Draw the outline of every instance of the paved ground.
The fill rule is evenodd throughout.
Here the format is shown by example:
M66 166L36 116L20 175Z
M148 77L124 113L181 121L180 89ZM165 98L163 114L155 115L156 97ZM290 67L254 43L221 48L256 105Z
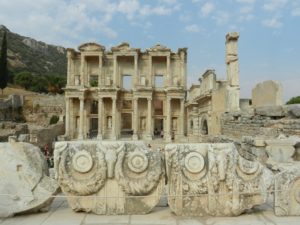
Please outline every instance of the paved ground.
M249 214L245 214L238 217L208 217L190 218L178 217L173 214L168 207L156 207L153 212L147 215L116 216L102 216L84 213L75 213L69 208L65 199L57 198L53 203L49 211L45 213L41 213L26 215L22 215L11 218L4 219L0 219L0 225L102 225L106 224L117 225L125 225L129 224L136 225L287 225L300 225L300 217L276 217L273 212L270 204L266 204L261 207L251 211Z

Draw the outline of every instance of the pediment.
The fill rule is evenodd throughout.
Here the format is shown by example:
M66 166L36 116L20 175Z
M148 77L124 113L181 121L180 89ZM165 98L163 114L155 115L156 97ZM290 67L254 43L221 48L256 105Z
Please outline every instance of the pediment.
M112 51L131 51L132 49L129 44L130 43L124 42L122 42L122 43L116 46L111 48Z
M77 48L81 51L104 51L105 49L105 47L96 43L85 43L81 45Z
M165 46L160 44L157 44L154 46L147 50L150 51L170 51L170 49L169 48Z

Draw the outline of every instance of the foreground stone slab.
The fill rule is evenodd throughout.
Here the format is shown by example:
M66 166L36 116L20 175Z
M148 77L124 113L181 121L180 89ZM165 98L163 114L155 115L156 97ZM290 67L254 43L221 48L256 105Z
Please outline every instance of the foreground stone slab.
M275 175L274 184L275 182L274 199L274 211L276 216L300 216L300 162L296 162L292 163L282 163L278 165L279 173Z
M59 187L56 181L48 176L48 169L46 161L39 148L29 143L17 142L12 142L8 143L0 143L0 196L0 217L5 217L20 213L35 212L43 210L50 205L53 199L52 196L58 191Z
M67 142L57 142L55 146L54 156L56 177L63 191L68 197L68 202L73 210L78 211L93 212L97 214L104 214L108 215L117 214L144 214L150 212L156 205L159 201L164 187L164 170L163 161L160 152L151 150L146 147L143 142L115 142L105 141L101 142L97 141L71 141Z
M171 209L176 215L191 216L204 216L208 215L217 216L236 216L251 208L256 205L259 205L265 202L267 198L267 192L271 185L273 176L271 171L258 162L245 159L238 152L233 144L168 144L165 148L166 168L168 183L169 204Z

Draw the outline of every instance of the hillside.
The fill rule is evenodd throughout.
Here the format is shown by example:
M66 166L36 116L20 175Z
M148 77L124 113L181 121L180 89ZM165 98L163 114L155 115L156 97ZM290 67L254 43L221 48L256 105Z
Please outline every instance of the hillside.
M2 41L3 33L6 29L7 33L8 55L8 66L10 71L14 74L21 71L28 71L34 74L40 75L53 74L66 75L67 69L66 49L59 46L49 45L43 42L34 40L34 39L17 34L10 31L4 26L0 24L0 44Z

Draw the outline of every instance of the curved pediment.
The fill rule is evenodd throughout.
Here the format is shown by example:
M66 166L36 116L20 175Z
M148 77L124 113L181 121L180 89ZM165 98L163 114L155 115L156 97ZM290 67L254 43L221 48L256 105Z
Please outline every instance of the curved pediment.
M170 51L170 49L169 48L165 46L160 44L157 44L154 46L147 50L150 51Z
M92 43L94 42L90 43L85 43L81 45L78 47L79 51L104 51L105 49L105 47L96 43Z
M111 51L116 52L127 52L136 51L139 49L131 48L129 43L127 42L122 42L122 43L118 45L111 48Z

